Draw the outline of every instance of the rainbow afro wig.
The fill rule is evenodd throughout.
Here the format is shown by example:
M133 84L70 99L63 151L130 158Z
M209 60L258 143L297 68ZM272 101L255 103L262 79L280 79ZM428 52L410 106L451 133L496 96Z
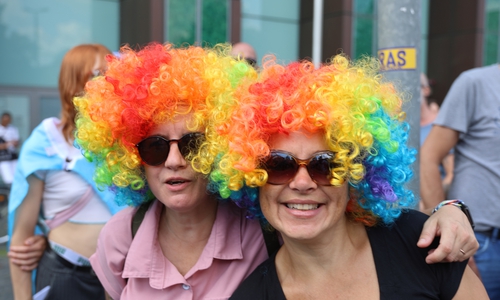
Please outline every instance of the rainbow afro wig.
M96 172L94 178L98 186L111 188L116 194L117 203L135 206L154 198L147 184L138 151L135 145L146 137L152 128L160 124L173 121L177 115L192 114L187 128L191 130L204 132L211 115L216 111L213 106L217 103L232 102L234 88L244 79L257 77L255 70L243 61L236 60L229 55L230 46L218 45L211 49L198 47L176 48L169 44L150 44L137 52L127 47L122 48L118 57L109 57L107 70L104 76L100 76L87 83L84 96L73 99L78 112L77 121L76 142L86 158L96 164ZM199 169L208 170L213 159L196 159Z
M405 186L413 175L411 165L415 160L416 150L407 148L409 125L403 121L406 115L401 110L403 100L391 83L383 82L379 70L379 64L376 59L366 58L354 63L341 55L333 57L331 62L316 69L311 62L295 62L283 67L276 63L273 57L266 58L258 80L239 87L235 94L238 100L224 116L225 120L216 122L208 129L214 132L206 142L206 148L218 152L210 176L210 189L248 209L250 215L261 217L257 188L266 184L267 172L260 167L270 152L269 143L270 136L277 133L284 134L301 130L312 133L323 132L330 151L336 153L334 161L339 166L332 170L332 186L340 186L347 182L351 191L346 213L353 220L372 226L380 222L389 224L400 215L401 209L415 205L415 196Z

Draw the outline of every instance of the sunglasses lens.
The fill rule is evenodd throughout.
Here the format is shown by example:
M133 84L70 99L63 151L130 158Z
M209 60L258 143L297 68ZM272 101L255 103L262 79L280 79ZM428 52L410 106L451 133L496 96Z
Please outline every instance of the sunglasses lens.
M170 147L169 141L160 137L150 137L145 139L138 144L138 148L139 154L142 160L147 164L153 166L159 165L163 163L167 159Z
M314 181L321 185L330 185L331 174L331 170L333 167L333 161L334 157L333 153L320 153L311 159L311 160L307 166L308 173Z
M268 178L267 183L274 184L284 184L290 181L290 179L294 177L298 168L298 166L293 157L285 153L272 152L269 158L265 164L265 168L268 174Z
M204 134L197 132L193 132L185 135L178 140L168 140L159 136L154 136L147 138L140 142L137 146L141 159L147 164L153 166L159 165L165 162L169 154L171 142L177 142L181 155L187 159L191 152L195 152L199 147L204 138Z
M198 132L195 132L184 135L178 142L178 145L181 153L186 159L191 152L196 152L198 149L204 138L203 134Z

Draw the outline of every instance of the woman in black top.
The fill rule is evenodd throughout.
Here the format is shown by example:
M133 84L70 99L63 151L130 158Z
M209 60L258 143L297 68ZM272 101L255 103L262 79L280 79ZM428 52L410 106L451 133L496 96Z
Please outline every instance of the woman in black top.
M375 60L366 59L354 64L342 56L336 56L331 63L317 69L309 62L292 63L286 67L277 65L271 59L265 62L259 81L241 89L236 106L228 118L215 127L216 134L209 136L214 146L224 150L218 157L211 177L213 184L220 192L258 216L262 213L271 226L281 233L284 243L278 252L254 271L233 294L234 299L488 299L480 281L464 262L428 265L425 260L429 250L437 245L422 249L416 246L426 215L407 209L416 205L415 196L405 186L412 176L411 164L415 161L416 151L407 147L408 124L403 121L405 116L401 110L402 100L391 83L383 83ZM455 254L458 258L463 250Z

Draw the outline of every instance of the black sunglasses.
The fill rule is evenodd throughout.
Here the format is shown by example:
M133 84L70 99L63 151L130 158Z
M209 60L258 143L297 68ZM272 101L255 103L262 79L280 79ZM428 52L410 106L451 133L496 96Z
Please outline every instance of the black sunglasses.
M188 156L190 152L198 150L199 147L204 138L204 134L197 132L189 133L183 136L179 139L172 139L168 140L161 136L151 136L146 138L137 144L136 147L138 148L139 154L142 160L145 163L152 166L156 166L165 162L169 154L170 148L170 143L176 142L181 153L184 158Z
M267 183L277 185L286 184L293 180L297 173L300 166L306 167L308 173L313 181L320 185L331 185L330 180L332 179L331 170L339 164L334 163L335 153L330 151L326 151L320 152L309 158L304 160L297 158L290 153L283 151L272 150L263 167L266 171L268 175Z

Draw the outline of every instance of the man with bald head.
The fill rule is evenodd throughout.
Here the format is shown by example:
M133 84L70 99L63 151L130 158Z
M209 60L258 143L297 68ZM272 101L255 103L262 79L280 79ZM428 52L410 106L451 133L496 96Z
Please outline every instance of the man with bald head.
M244 59L251 65L255 68L257 67L257 57L256 53L254 49L250 44L242 42L237 42L239 43L234 44L231 51L231 55L235 57L240 57Z

